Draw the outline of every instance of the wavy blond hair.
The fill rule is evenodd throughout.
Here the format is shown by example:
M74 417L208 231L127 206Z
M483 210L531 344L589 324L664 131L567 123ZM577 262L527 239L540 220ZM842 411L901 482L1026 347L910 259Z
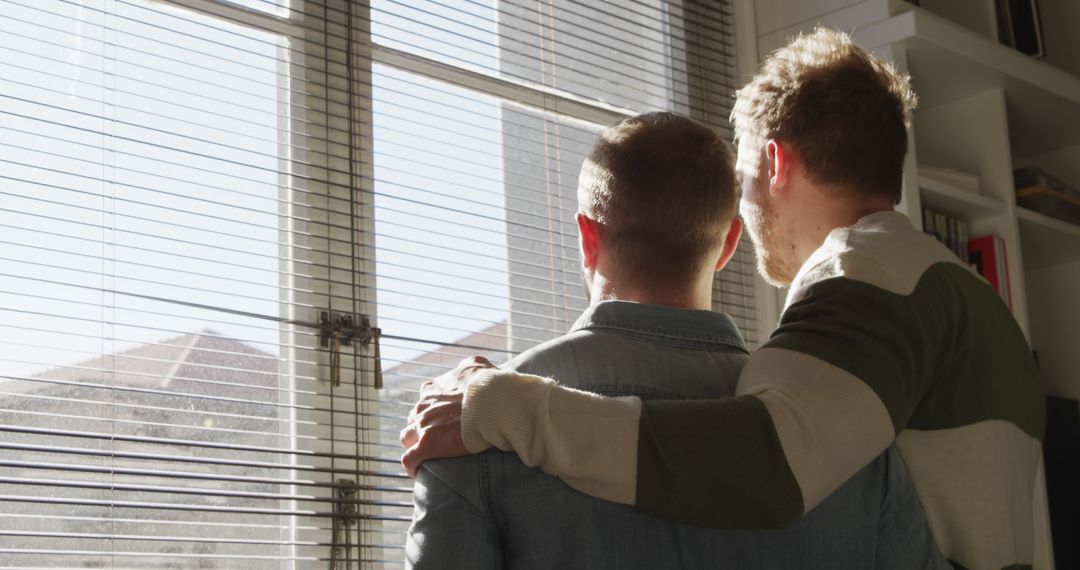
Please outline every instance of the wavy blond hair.
M760 153L766 139L786 141L794 148L812 181L859 195L888 194L898 201L900 196L903 164L907 149L907 128L917 100L908 75L900 73L889 63L857 46L848 34L820 27L808 34L802 34L768 56L751 82L737 92L731 118L737 140L744 139L751 152Z

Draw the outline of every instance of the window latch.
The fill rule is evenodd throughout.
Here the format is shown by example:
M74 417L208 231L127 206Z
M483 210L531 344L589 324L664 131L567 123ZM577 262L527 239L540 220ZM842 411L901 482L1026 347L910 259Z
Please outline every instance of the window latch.
M320 311L318 327L320 347L330 349L331 358L330 367L332 386L340 386L341 366L341 346L352 346L356 343L373 351L374 369L374 388L382 390L383 384L380 344L381 329L371 326L371 319L366 315L353 315L328 311Z

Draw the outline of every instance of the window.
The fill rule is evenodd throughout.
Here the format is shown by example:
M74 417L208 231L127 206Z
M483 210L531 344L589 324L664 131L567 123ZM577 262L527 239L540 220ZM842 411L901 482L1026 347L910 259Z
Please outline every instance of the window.
M476 352L498 362L565 331L585 305L577 261L575 185L579 165L598 132L627 114L668 108L725 128L733 74L730 7L724 2L637 0L633 2L367 0L0 0L0 246L0 566L224 568L400 568L412 486L398 466L397 434L420 383ZM752 344L757 340L752 256L744 250L717 282L717 307L732 313ZM354 326L323 326L321 315L352 318ZM376 344L362 321L365 316L383 332Z
M325 213L333 180L327 142L311 143L306 137L329 139L291 106L300 98L313 108L336 94L293 93L313 82L289 68L301 59L289 50L305 40L300 22L207 2L205 11L143 0L3 2L0 23L0 139L3 180L0 231L4 272L0 311L0 566L265 568L271 560L310 564L330 556L328 548L303 549L331 542L333 484L339 479L357 481L359 458L352 427L334 426L345 406L357 407L355 396L328 393L311 329L289 323L317 320L312 307L327 307L333 278L320 267L344 265L350 249L330 246L333 221Z

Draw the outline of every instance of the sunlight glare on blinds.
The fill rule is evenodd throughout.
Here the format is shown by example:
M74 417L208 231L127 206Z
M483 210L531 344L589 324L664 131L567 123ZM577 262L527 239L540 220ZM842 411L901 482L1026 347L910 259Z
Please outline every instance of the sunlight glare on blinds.
M329 50L328 14L308 2L293 22L271 19L269 29L247 11L223 9L233 20L155 2L110 0L1 2L0 159L0 257L3 261L0 315L0 566L259 568L276 559L310 567L343 555L331 547L340 495L364 490L375 477L401 482L394 461L382 478L377 458L365 458L358 442L377 430L355 386L330 387L312 328L319 308L356 312L353 221L345 217L355 199L348 174L349 140L333 145L338 133L351 133L347 113L327 103L347 99L348 85L325 74L328 64L345 62L345 53ZM348 529L354 545L370 541L370 530L354 522ZM347 374L365 365L347 356Z
M566 331L585 305L574 220L578 169L599 132L627 115L663 109L687 114L726 133L734 78L730 2L638 0L599 3L579 0L0 0L0 414L0 567L215 568L400 568L411 511L411 481L400 471L398 435L421 383L475 353L499 362ZM745 247L716 281L716 308L731 313L751 344L757 343L753 260Z

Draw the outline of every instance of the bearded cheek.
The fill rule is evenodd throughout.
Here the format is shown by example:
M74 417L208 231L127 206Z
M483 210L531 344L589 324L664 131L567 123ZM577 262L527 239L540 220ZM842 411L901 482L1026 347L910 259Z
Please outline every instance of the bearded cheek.
M755 244L761 244L763 216L761 208L749 201L744 197L740 204L740 215L743 220L746 230Z
M764 207L754 210L754 222L748 224L751 228L751 238L755 246L755 251L758 261L758 269L764 279L773 286L781 287L788 286L794 277L796 272L790 257L790 252L785 250L789 245L784 238L784 232L778 232L775 226L777 221L774 215Z

